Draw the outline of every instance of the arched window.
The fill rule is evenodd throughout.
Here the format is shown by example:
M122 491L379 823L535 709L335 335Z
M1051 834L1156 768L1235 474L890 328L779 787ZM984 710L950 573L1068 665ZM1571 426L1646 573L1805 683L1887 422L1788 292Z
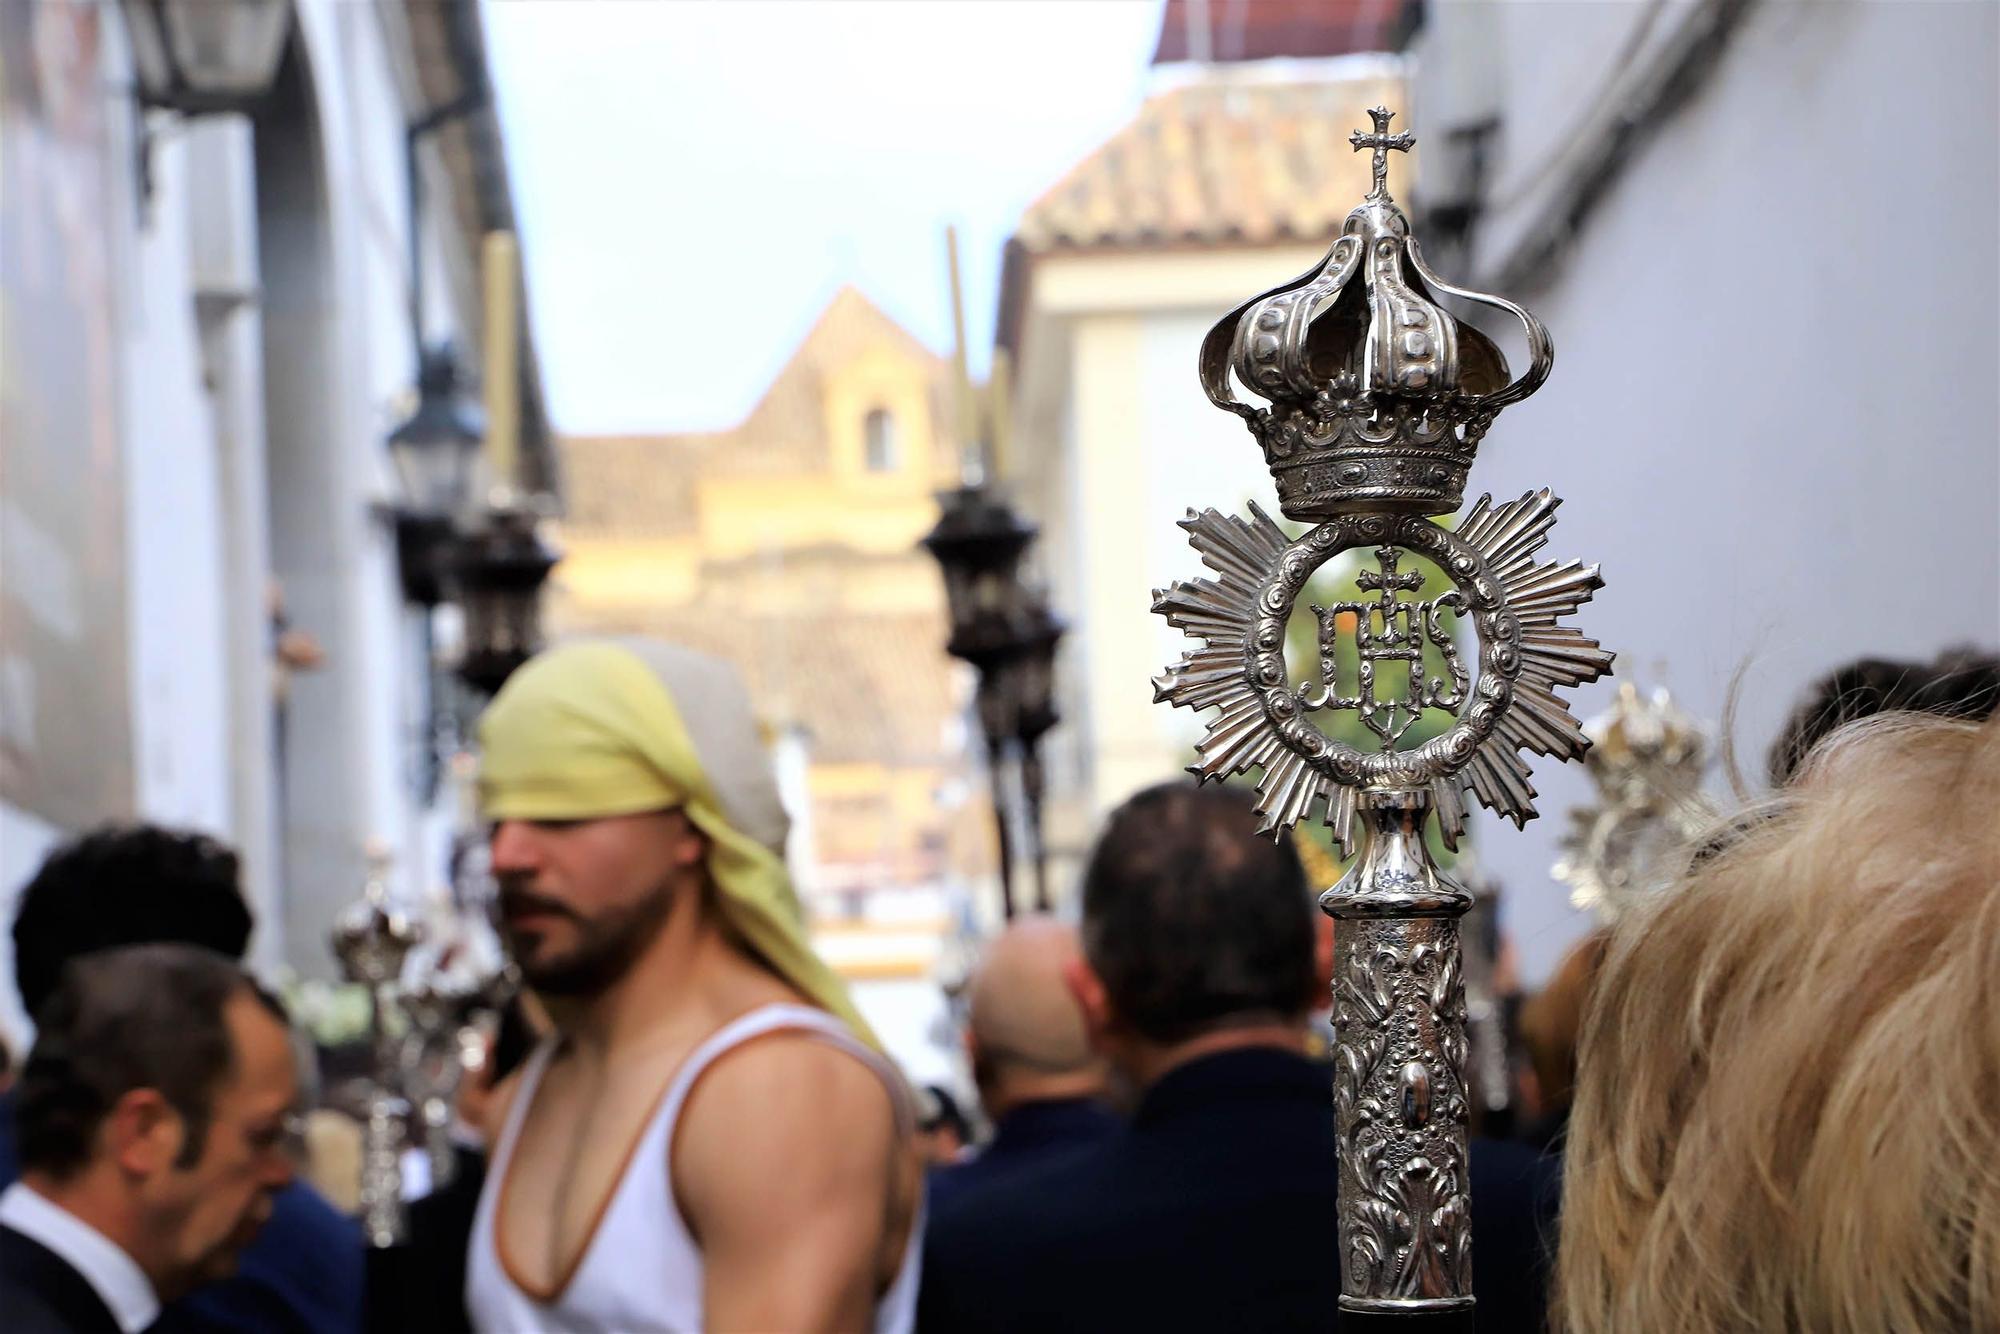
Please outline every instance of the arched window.
M867 414L864 425L865 465L869 472L891 472L898 468L900 462L895 420L892 414L884 409L876 408Z

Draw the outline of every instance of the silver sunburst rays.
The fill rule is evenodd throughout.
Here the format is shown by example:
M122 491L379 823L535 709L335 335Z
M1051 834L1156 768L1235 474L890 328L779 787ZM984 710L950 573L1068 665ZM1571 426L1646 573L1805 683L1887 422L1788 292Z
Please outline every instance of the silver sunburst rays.
M1454 847L1464 824L1463 790L1520 826L1536 814L1524 749L1568 760L1590 744L1553 689L1598 679L1611 657L1575 628L1557 624L1602 586L1596 566L1537 563L1559 501L1544 489L1497 506L1482 496L1455 533L1419 516L1350 515L1319 525L1294 542L1254 503L1248 521L1210 509L1182 520L1193 547L1221 578L1183 581L1156 595L1153 610L1204 643L1154 680L1156 702L1219 710L1197 747L1199 776L1217 779L1263 768L1256 806L1268 831L1289 827L1327 801L1326 821L1345 854L1352 854L1358 793L1364 787L1428 787L1446 845ZM1452 728L1414 748L1365 751L1326 735L1309 718L1320 709L1350 709L1368 715L1394 707L1407 720L1409 699L1375 700L1369 665L1390 657L1411 663L1411 686L1422 682L1420 643L1437 644L1455 668L1458 655L1438 621L1446 606L1471 620L1479 643L1477 684L1430 678L1421 704L1453 714ZM1362 584L1383 589L1382 602L1339 606L1354 615L1361 689L1354 697L1340 697L1324 659L1318 683L1291 685L1284 652L1286 624L1306 580L1332 558L1358 546L1376 547L1381 571L1363 571ZM1431 557L1454 576L1454 589L1424 601L1394 600L1394 584L1417 576L1396 573L1398 549Z
M1373 132L1353 135L1354 148L1374 150L1373 187L1318 268L1234 310L1203 339L1199 372L1212 402L1243 417L1265 452L1286 518L1316 524L1295 540L1254 503L1247 519L1191 510L1181 526L1215 578L1186 580L1155 594L1154 610L1201 643L1154 681L1156 701L1215 711L1189 770L1205 781L1262 769L1255 805L1273 834L1321 810L1343 852L1360 856L1320 903L1336 920L1334 1097L1340 1141L1342 1308L1417 1314L1471 1305L1470 1218L1466 1165L1465 1004L1457 925L1472 897L1436 868L1422 837L1433 812L1446 845L1457 846L1469 796L1520 825L1537 813L1525 751L1572 760L1591 743L1554 691L1594 680L1610 669L1612 656L1563 620L1601 587L1596 566L1538 561L1560 502L1546 489L1497 505L1482 496L1451 529L1431 517L1456 511L1477 446L1499 409L1537 389L1552 366L1552 346L1538 319L1510 301L1445 285L1427 266L1386 183L1387 152L1411 147L1378 107ZM1329 561L1362 547L1374 558L1355 580L1363 598L1316 607L1317 677L1298 682L1286 657L1287 628L1307 581ZM1531 364L1513 381L1497 344L1437 304L1433 289L1500 310L1522 323ZM1365 747L1328 735L1315 714L1353 712ZM1443 732L1402 745L1425 710L1451 717ZM1445 617L1470 625L1477 650L1463 658ZM1403 563L1404 552L1429 561L1448 588ZM1353 693L1343 693L1336 662L1354 661ZM1236 398L1239 385L1269 402L1256 408Z

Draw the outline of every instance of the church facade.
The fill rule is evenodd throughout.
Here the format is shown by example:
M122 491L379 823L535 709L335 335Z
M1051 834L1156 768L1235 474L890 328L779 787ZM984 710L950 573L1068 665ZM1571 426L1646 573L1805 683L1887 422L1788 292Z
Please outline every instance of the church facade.
M650 634L723 657L743 672L779 755L794 819L792 861L808 910L823 925L880 917L878 894L932 887L986 858L984 817L968 808L963 719L967 685L943 652L947 627L941 578L918 541L937 519L935 493L955 472L949 365L851 287L835 296L745 420L731 430L700 434L576 437L561 445L569 501L550 614L555 635ZM920 930L902 944L876 937L847 962L854 971L904 974L929 965L936 937ZM937 919L904 893L900 918ZM838 927L827 951L841 963Z

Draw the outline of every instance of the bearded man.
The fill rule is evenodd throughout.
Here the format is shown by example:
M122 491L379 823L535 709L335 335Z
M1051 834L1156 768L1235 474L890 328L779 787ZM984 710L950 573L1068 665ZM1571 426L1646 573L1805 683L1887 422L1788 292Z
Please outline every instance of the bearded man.
M731 669L713 659L656 641L574 643L539 655L515 673L481 719L480 801L488 821L502 932L526 982L543 1001L558 1030L526 1063L490 1164L468 1259L467 1300L475 1324L484 1330L907 1330L914 1312L919 1180L908 1091L836 979L807 946L781 853L787 824L748 698Z

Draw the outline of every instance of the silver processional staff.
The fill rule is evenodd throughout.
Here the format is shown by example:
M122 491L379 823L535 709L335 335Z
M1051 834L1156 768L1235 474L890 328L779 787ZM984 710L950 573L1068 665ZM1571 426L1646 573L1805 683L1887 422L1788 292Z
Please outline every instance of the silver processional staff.
M1521 825L1536 813L1524 750L1573 760L1590 742L1553 690L1594 680L1611 669L1612 655L1562 621L1602 586L1595 565L1538 563L1559 502L1546 488L1498 505L1484 495L1449 528L1430 517L1457 512L1476 447L1500 409L1535 392L1551 370L1552 346L1540 321L1513 302L1449 285L1429 269L1387 184L1387 152L1411 148L1413 136L1389 133L1391 111L1375 108L1373 132L1354 132L1353 147L1373 151L1373 185L1318 268L1235 309L1204 337L1198 370L1211 402L1244 418L1263 450L1286 518L1316 525L1295 540L1253 503L1247 519L1191 510L1181 526L1215 578L1184 581L1155 594L1154 610L1202 644L1154 681L1156 701L1215 711L1190 772L1214 781L1261 767L1256 806L1274 835L1321 807L1343 854L1361 856L1319 901L1338 922L1335 980L1335 1112L1340 1145L1339 1220L1343 1311L1417 1314L1463 1311L1471 1306L1465 1007L1458 923L1473 899L1434 865L1423 836L1431 819L1449 848L1463 832L1468 796ZM1376 565L1356 580L1373 597L1311 609L1318 619L1316 678L1295 684L1285 654L1287 623L1310 576L1354 548L1370 549ZM1440 293L1502 311L1524 327L1530 364L1513 380L1496 343L1437 304ZM1366 749L1329 736L1312 719L1318 711L1354 712L1369 741ZM1422 743L1400 744L1426 709L1451 715L1451 726ZM1401 568L1406 551L1434 562L1451 587L1430 591L1422 570ZM1478 651L1462 660L1445 616L1470 623ZM1352 683L1338 681L1337 660L1358 663ZM1236 397L1238 385L1269 403L1257 408ZM1443 670L1426 672L1426 646Z

